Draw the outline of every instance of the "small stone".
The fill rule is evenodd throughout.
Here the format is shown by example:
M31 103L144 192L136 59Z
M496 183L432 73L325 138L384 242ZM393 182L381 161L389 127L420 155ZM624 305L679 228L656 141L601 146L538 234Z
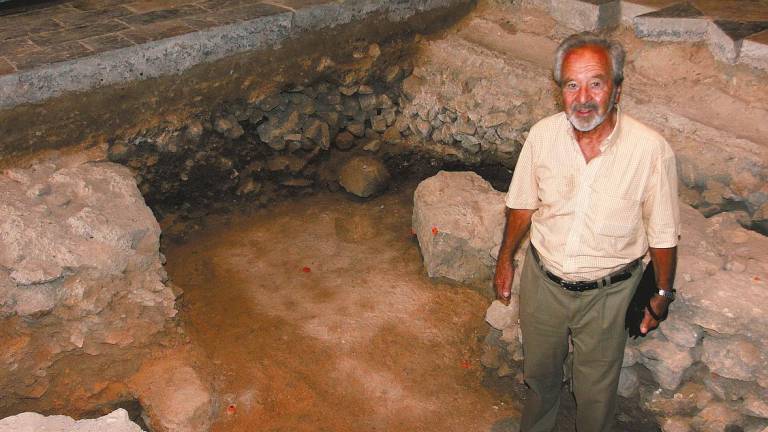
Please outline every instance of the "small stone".
M623 397L628 398L636 394L639 386L639 380L637 372L631 368L622 368L620 375L618 389L618 394Z
M692 348L696 346L703 337L703 330L699 327L682 320L678 315L671 313L667 319L660 325L659 329L661 332L667 339L676 344L683 347Z
M387 128L387 123L386 119L382 116L376 116L371 119L372 129L377 132L385 132Z
M670 342L657 339L647 339L636 346L641 355L640 363L650 370L654 377L661 387L667 390L673 390L678 387L687 369L693 364L694 360L689 349L680 347Z
M384 190L387 186L390 179L389 173L383 163L377 159L365 156L356 156L347 161L341 168L339 174L339 182L342 187L349 192L360 197L368 197Z
M768 401L765 400L754 395L751 395L745 399L743 405L744 413L750 416L766 419L768 419Z
M382 109L391 109L395 106L391 100L388 95L384 94L381 94L377 96L377 106L375 107Z
M330 148L330 129L327 123L323 122L319 120L315 120L305 131L305 136L314 142L318 145L323 149L326 150Z
M391 144L395 144L400 142L401 138L400 132L396 126L392 126L388 128L384 131L383 138L386 143Z
M353 135L357 137L363 137L365 134L365 124L362 122L349 122L351 123L347 124L346 129L348 131Z
M381 51L380 46L376 43L372 43L368 48L368 56L371 57L375 59L379 57L381 55Z
M350 86L343 86L339 87L339 92L344 95L347 96L351 96L358 92L359 85L352 85Z
M503 377L512 376L516 374L517 370L511 367L508 362L504 361L502 361L499 366L496 373L498 377Z
M378 103L376 95L370 94L361 94L358 99L360 107L363 111L371 111L377 108Z
M108 150L108 156L110 160L118 162L124 160L128 156L129 150L128 146L124 143L119 142L110 146Z
M355 142L355 138L352 134L347 131L343 131L337 135L334 141L334 146L341 150L348 150L353 147Z
M723 432L729 430L728 428L734 426L740 426L742 423L742 418L740 414L723 403L717 402L713 402L698 413L692 424L697 431L704 432Z
M462 148L463 148L471 153L477 153L481 150L480 140L470 135L458 134L454 137L460 142Z
M678 415L692 415L697 409L695 398L691 397L687 397L679 393L671 394L660 389L655 391L645 387L641 387L641 403L644 408L658 415L666 417Z
M276 108L280 104L281 100L280 96L277 94L272 94L261 99L257 104L260 109L264 111L270 111Z
M389 67L385 70L384 76L386 83L390 83L400 78L401 74L401 70L399 66L398 65L394 65Z
M690 421L688 418L675 416L676 417L672 417L664 419L661 425L662 432L692 432L692 429L690 425Z
M484 367L494 369L499 367L501 363L501 355L500 348L497 346L485 345L483 348L483 353L480 358L480 362Z
M420 94L423 83L422 79L419 78L414 75L411 75L402 82L402 90L404 95L408 100L412 101Z
M395 122L397 118L396 111L395 109L390 108L388 109L384 109L381 114L384 118L387 126L392 126Z
M483 117L481 123L483 127L488 128L492 127L497 126L507 121L508 117L506 113L502 112L496 112L487 115Z
M363 150L375 153L376 152L378 152L381 146L381 141L378 139L371 139L369 142L364 145Z
M458 117L456 122L454 124L454 129L457 134L474 135L476 131L476 126L473 121L463 115Z
M347 98L343 101L343 105L342 114L348 117L357 117L361 112L361 108L358 99L354 98Z
M501 301L495 300L486 311L485 320L492 327L498 330L502 330L509 326L517 323L519 310L517 301L510 301L510 305L505 305Z
M374 88L368 85L361 85L358 89L358 93L362 95L366 95L373 94L374 92Z
M410 127L414 134L418 134L423 138L428 138L430 135L432 129L431 125L428 121L418 118L410 122Z
M760 349L746 339L734 337L735 338L726 338L706 337L703 343L702 362L708 366L711 371L721 376L728 378L745 381L755 381L755 372L764 365L761 354Z
M622 365L622 368L626 368L634 365L638 362L640 355L637 349L636 349L628 345L625 347Z
M285 180L280 182L281 185L289 187L306 187L310 186L314 183L311 179L297 178L293 178Z

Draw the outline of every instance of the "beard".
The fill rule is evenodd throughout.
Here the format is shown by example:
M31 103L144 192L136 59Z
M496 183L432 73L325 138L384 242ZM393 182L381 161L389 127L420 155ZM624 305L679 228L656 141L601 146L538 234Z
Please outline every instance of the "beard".
M599 114L599 105L595 102L588 102L581 104L574 104L566 112L566 116L567 118L574 128L582 132L587 132L594 129L604 122L615 106L616 92L616 88L614 88L611 93L610 99L604 114ZM580 118L575 113L580 110L591 110L592 114L586 118Z

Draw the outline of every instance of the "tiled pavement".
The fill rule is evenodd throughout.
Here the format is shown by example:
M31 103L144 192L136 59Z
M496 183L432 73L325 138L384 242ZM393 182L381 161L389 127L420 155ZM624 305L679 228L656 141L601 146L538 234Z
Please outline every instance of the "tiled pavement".
M0 75L26 70L42 65L89 56L97 53L140 44L193 32L213 27L285 12L320 3L333 3L333 0L282 0L268 1L246 0L72 0L7 15L0 16Z

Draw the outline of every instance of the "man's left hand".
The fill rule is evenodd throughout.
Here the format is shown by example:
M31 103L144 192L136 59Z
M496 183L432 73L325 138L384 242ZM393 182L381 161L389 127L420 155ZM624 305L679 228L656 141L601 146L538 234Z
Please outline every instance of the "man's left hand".
M668 298L659 295L655 295L651 298L650 305L656 315L657 316L663 319L667 313L670 302ZM644 312L644 317L640 326L640 332L645 335L652 330L658 327L660 321L655 319L647 309Z

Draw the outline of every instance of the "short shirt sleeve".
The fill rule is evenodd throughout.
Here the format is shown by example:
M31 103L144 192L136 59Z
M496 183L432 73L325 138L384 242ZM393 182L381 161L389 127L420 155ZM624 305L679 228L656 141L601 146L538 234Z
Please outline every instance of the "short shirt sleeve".
M643 216L649 246L655 248L669 248L677 245L680 232L679 202L677 192L678 183L676 161L674 154L668 144L664 141L663 150L655 159L654 166L643 205Z
M536 141L536 134L533 128L523 146L517 162L506 198L505 202L507 207L514 209L537 209L539 205L538 187L538 183L535 176L534 155L534 149Z

